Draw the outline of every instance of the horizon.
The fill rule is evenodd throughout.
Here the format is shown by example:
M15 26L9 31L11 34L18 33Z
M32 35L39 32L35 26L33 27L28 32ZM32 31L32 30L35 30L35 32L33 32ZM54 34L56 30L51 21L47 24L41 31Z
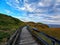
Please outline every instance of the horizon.
M60 0L36 0L38 1L34 0L1 0L0 3L0 7L1 5L0 9L0 13L6 14L13 17L17 18L25 22L30 22L28 21L37 22L41 22L45 24L58 24L59 26L60 22ZM4 6L3 7L3 5L4 5Z

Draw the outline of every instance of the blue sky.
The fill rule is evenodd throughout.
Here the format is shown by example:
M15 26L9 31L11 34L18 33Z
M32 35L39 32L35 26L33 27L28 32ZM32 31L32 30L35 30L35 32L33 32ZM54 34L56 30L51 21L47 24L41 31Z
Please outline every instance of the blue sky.
M60 0L0 0L0 13L8 14L9 15L17 18L25 22L31 21L36 22L40 22L48 24L60 24Z

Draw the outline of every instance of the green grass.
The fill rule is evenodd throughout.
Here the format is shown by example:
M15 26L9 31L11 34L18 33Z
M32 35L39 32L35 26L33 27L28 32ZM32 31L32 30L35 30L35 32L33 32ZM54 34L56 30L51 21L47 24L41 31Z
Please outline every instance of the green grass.
M35 31L31 30L31 27L30 29L34 35L38 36L39 37L43 40L47 42L49 45L52 45L52 43L51 39L42 34Z
M5 14L1 14L0 12L0 43L3 42L5 41L3 40L7 41L14 32L21 26L25 25L24 22L23 22L20 20L16 18L9 16Z
M4 41L3 40L3 38L7 38L7 40L10 36L10 34L9 33L0 31L0 42Z

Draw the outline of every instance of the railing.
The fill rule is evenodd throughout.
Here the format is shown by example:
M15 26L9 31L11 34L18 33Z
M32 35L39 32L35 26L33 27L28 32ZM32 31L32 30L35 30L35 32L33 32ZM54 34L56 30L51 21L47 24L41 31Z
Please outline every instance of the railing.
M55 38L48 35L42 32L39 32L38 29L34 28L32 28L29 26L27 26L28 31L41 43L41 45L60 45L60 41L56 39Z
M7 45L15 45L18 38L20 36L21 30L22 27L20 27L10 38L6 44Z
M52 40L53 44L57 43L56 42L60 45L60 40L56 39L55 38L48 35L42 32L39 33L41 33Z
M38 29L29 27L28 25L27 27L28 31L38 40L41 45L60 45L60 41L56 39L55 38L48 35L42 32L39 32ZM16 45L17 40L20 38L20 35L23 27L20 27L10 38L6 44L7 45Z

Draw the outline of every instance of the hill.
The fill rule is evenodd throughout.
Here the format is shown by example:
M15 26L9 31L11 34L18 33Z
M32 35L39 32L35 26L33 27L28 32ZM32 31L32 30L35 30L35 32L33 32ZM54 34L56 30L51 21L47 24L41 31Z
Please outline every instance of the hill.
M51 28L46 24L45 24L38 22L39 23L31 22L23 22L20 20L16 18L9 16L5 14L1 14L0 12L0 45L5 43L16 30L17 29L21 26L26 25L28 25L34 28L34 27L38 29L38 31L44 32L45 33L56 38L60 40L60 35L59 37L60 33L60 28ZM2 44L2 42L3 42L3 43Z
M54 26L54 28L49 26L49 25L41 23L28 22L27 21L27 25L31 26L31 27L39 29L38 30L38 31L46 33L46 34L55 38L59 40L60 40L60 28L55 28Z
M16 28L17 30L20 26L25 25L23 24L25 23L20 20L16 18L9 16L5 14L1 14L0 12L0 45L2 41L3 42L6 42L11 35L16 31ZM22 24L23 25L21 25L21 24Z
M26 21L27 25L37 28L41 29L45 28L43 29L48 28L50 27L46 24L41 23L39 22L40 23L31 22L27 22Z

